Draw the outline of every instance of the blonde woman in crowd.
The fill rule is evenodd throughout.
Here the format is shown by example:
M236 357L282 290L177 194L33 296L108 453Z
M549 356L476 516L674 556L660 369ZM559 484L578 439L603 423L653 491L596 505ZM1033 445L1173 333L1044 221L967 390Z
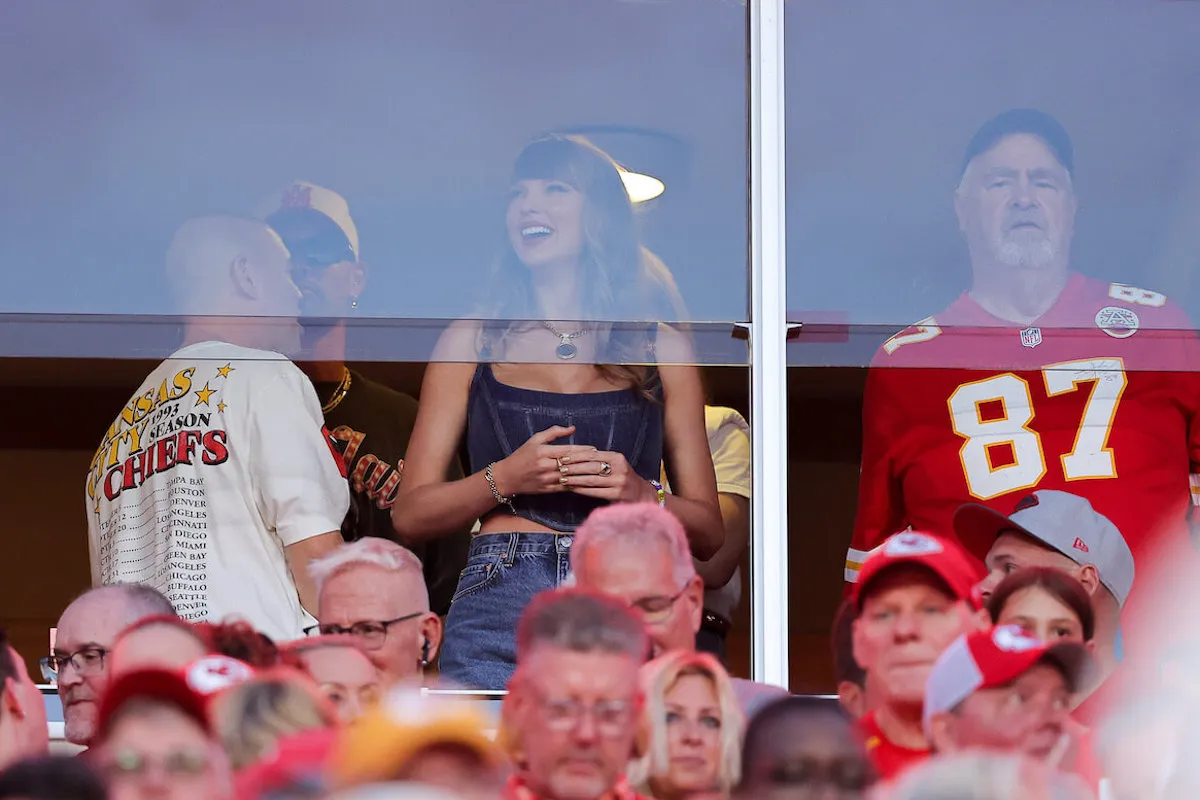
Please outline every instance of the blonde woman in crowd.
M661 800L697 800L701 798L727 798L740 777L741 743L745 722L729 676L713 656L699 652L672 651L646 664L640 673L645 703L641 721L639 758L629 766L628 777L640 793Z
M218 698L214 710L214 722L219 737L235 770L245 767L271 754L280 739L300 732L335 727L338 723L336 711L320 694L318 689L302 674L281 668L269 674L259 676L227 690Z

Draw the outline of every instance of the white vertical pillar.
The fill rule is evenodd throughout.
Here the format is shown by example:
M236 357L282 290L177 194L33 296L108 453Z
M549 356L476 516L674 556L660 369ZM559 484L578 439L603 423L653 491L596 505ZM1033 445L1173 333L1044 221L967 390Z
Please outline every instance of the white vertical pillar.
M753 474L752 592L753 650L752 669L755 680L787 687L789 676L787 493L786 292L784 33L784 0L750 0L750 170L751 334L751 387Z

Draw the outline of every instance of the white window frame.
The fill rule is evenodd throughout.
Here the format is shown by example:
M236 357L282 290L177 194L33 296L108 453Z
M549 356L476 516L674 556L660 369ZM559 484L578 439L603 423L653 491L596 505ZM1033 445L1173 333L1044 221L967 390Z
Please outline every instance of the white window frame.
M751 302L750 314L752 479L753 483L751 559L752 679L785 687L789 684L787 457L786 264L785 185L784 0L749 0L750 50L749 54L750 244Z

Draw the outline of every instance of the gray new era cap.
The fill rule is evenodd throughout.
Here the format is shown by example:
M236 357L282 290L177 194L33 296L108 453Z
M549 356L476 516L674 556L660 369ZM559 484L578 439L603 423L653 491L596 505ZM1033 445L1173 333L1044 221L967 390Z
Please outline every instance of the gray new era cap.
M1097 512L1086 498L1060 491L1040 490L1021 499L1009 517L979 504L966 504L957 509L953 522L955 533L969 552L983 560L998 537L1007 531L1022 534L1041 542L1081 565L1094 565L1102 582L1123 607L1136 576L1133 556L1122 534L1110 520Z

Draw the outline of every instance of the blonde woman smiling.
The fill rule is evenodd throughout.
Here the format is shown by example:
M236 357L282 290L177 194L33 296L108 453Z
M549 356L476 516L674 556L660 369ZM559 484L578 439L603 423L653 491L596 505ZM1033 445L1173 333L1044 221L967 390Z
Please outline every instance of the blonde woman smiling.
M642 667L641 680L645 700L639 739L640 757L630 765L628 776L632 784L642 793L660 800L695 800L727 797L740 776L740 751L745 722L728 675L716 659L705 653L672 651Z

